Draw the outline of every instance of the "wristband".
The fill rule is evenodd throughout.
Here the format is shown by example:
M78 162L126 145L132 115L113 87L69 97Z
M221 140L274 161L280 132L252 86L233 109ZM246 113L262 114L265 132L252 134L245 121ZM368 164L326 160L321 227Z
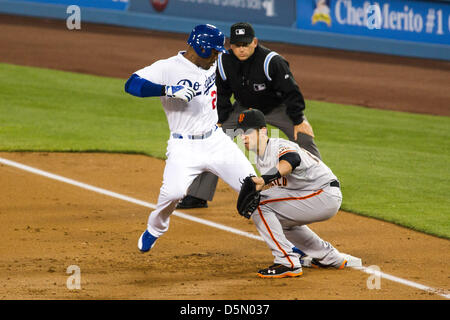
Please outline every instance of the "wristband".
M276 173L274 174L266 174L261 176L262 179L264 180L265 184L266 185L271 182L280 178L281 178L281 175L279 171L274 167L273 169L269 170L269 172L273 172L276 171Z

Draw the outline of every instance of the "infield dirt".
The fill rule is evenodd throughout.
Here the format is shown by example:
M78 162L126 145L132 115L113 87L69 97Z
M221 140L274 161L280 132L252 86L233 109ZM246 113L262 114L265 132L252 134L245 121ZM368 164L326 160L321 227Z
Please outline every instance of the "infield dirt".
M136 247L138 237L144 229L150 209L145 208L45 178L0 164L0 299L318 299L442 299L437 295L382 279L380 289L368 290L367 284L368 275L352 269L342 271L305 269L302 278L268 280L256 278L256 271L273 263L266 244L172 216L170 229L157 243L149 254L141 254ZM448 84L450 77L450 63L446 62L337 51L280 44L266 44L289 59L292 70L306 98L373 107L442 115L450 115ZM158 59L168 57L185 48L185 35L126 29L106 26L84 25L82 31L67 31L64 22L0 15L0 61L10 63L126 78L134 71ZM376 265L384 272L442 290L450 289L450 242L388 223L340 211L336 217L328 221L311 225L312 229L343 252L361 257L365 266ZM1 157L156 204L165 161L137 155L65 153L0 153ZM207 209L190 210L186 213L256 234L255 226L235 213L236 194L220 180L215 197ZM81 271L82 290L68 290L66 268L77 264Z

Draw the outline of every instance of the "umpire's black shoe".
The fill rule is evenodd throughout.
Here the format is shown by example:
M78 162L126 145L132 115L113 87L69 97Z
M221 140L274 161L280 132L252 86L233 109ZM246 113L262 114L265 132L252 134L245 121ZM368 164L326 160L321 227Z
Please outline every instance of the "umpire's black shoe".
M302 275L302 267L295 268L291 268L280 264L275 264L265 269L258 271L257 275L262 278L276 278L293 277L297 277Z
M206 208L208 207L207 202L206 200L201 199L191 196L187 195L177 204L176 208L178 209L182 209L201 208Z

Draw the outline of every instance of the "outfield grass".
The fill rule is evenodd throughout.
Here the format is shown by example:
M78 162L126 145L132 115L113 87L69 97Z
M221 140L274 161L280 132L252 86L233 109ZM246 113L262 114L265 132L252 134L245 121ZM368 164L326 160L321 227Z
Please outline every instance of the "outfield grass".
M165 115L157 99L139 99L124 93L124 80L98 77L59 71L0 64L0 151L26 151L30 150L53 151L94 151L143 153L163 158L165 154L165 146L168 136L168 127Z
M317 144L324 160L341 180L344 197L342 209L396 223L410 228L446 238L450 237L450 118L379 110L312 101L307 101L307 115L314 128ZM158 98L144 99L136 98L123 93L124 80L100 77L43 69L0 64L0 151L92 151L138 153L164 158L168 131L165 115Z

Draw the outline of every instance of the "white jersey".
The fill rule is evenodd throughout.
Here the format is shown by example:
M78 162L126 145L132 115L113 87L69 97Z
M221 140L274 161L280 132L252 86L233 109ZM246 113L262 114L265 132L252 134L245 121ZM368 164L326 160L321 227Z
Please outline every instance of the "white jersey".
M317 190L334 180L338 180L332 172L322 161L304 149L300 147L295 143L281 138L270 138L264 154L261 158L257 156L257 161L256 166L262 176L277 165L281 156L289 152L294 152L298 153L301 159L300 165L295 168L290 174L272 182L273 186L294 190Z
M183 56L186 51L180 51L177 55L164 60L160 60L134 73L139 76L156 84L173 86L180 85L188 86L194 89L196 96L189 102L185 102L179 99L169 98L165 96L160 97L168 122L169 128L172 133L187 134L195 135L204 133L211 130L218 121L218 117L216 107L216 96L217 92L215 83L216 69L216 63L207 70L197 66Z

